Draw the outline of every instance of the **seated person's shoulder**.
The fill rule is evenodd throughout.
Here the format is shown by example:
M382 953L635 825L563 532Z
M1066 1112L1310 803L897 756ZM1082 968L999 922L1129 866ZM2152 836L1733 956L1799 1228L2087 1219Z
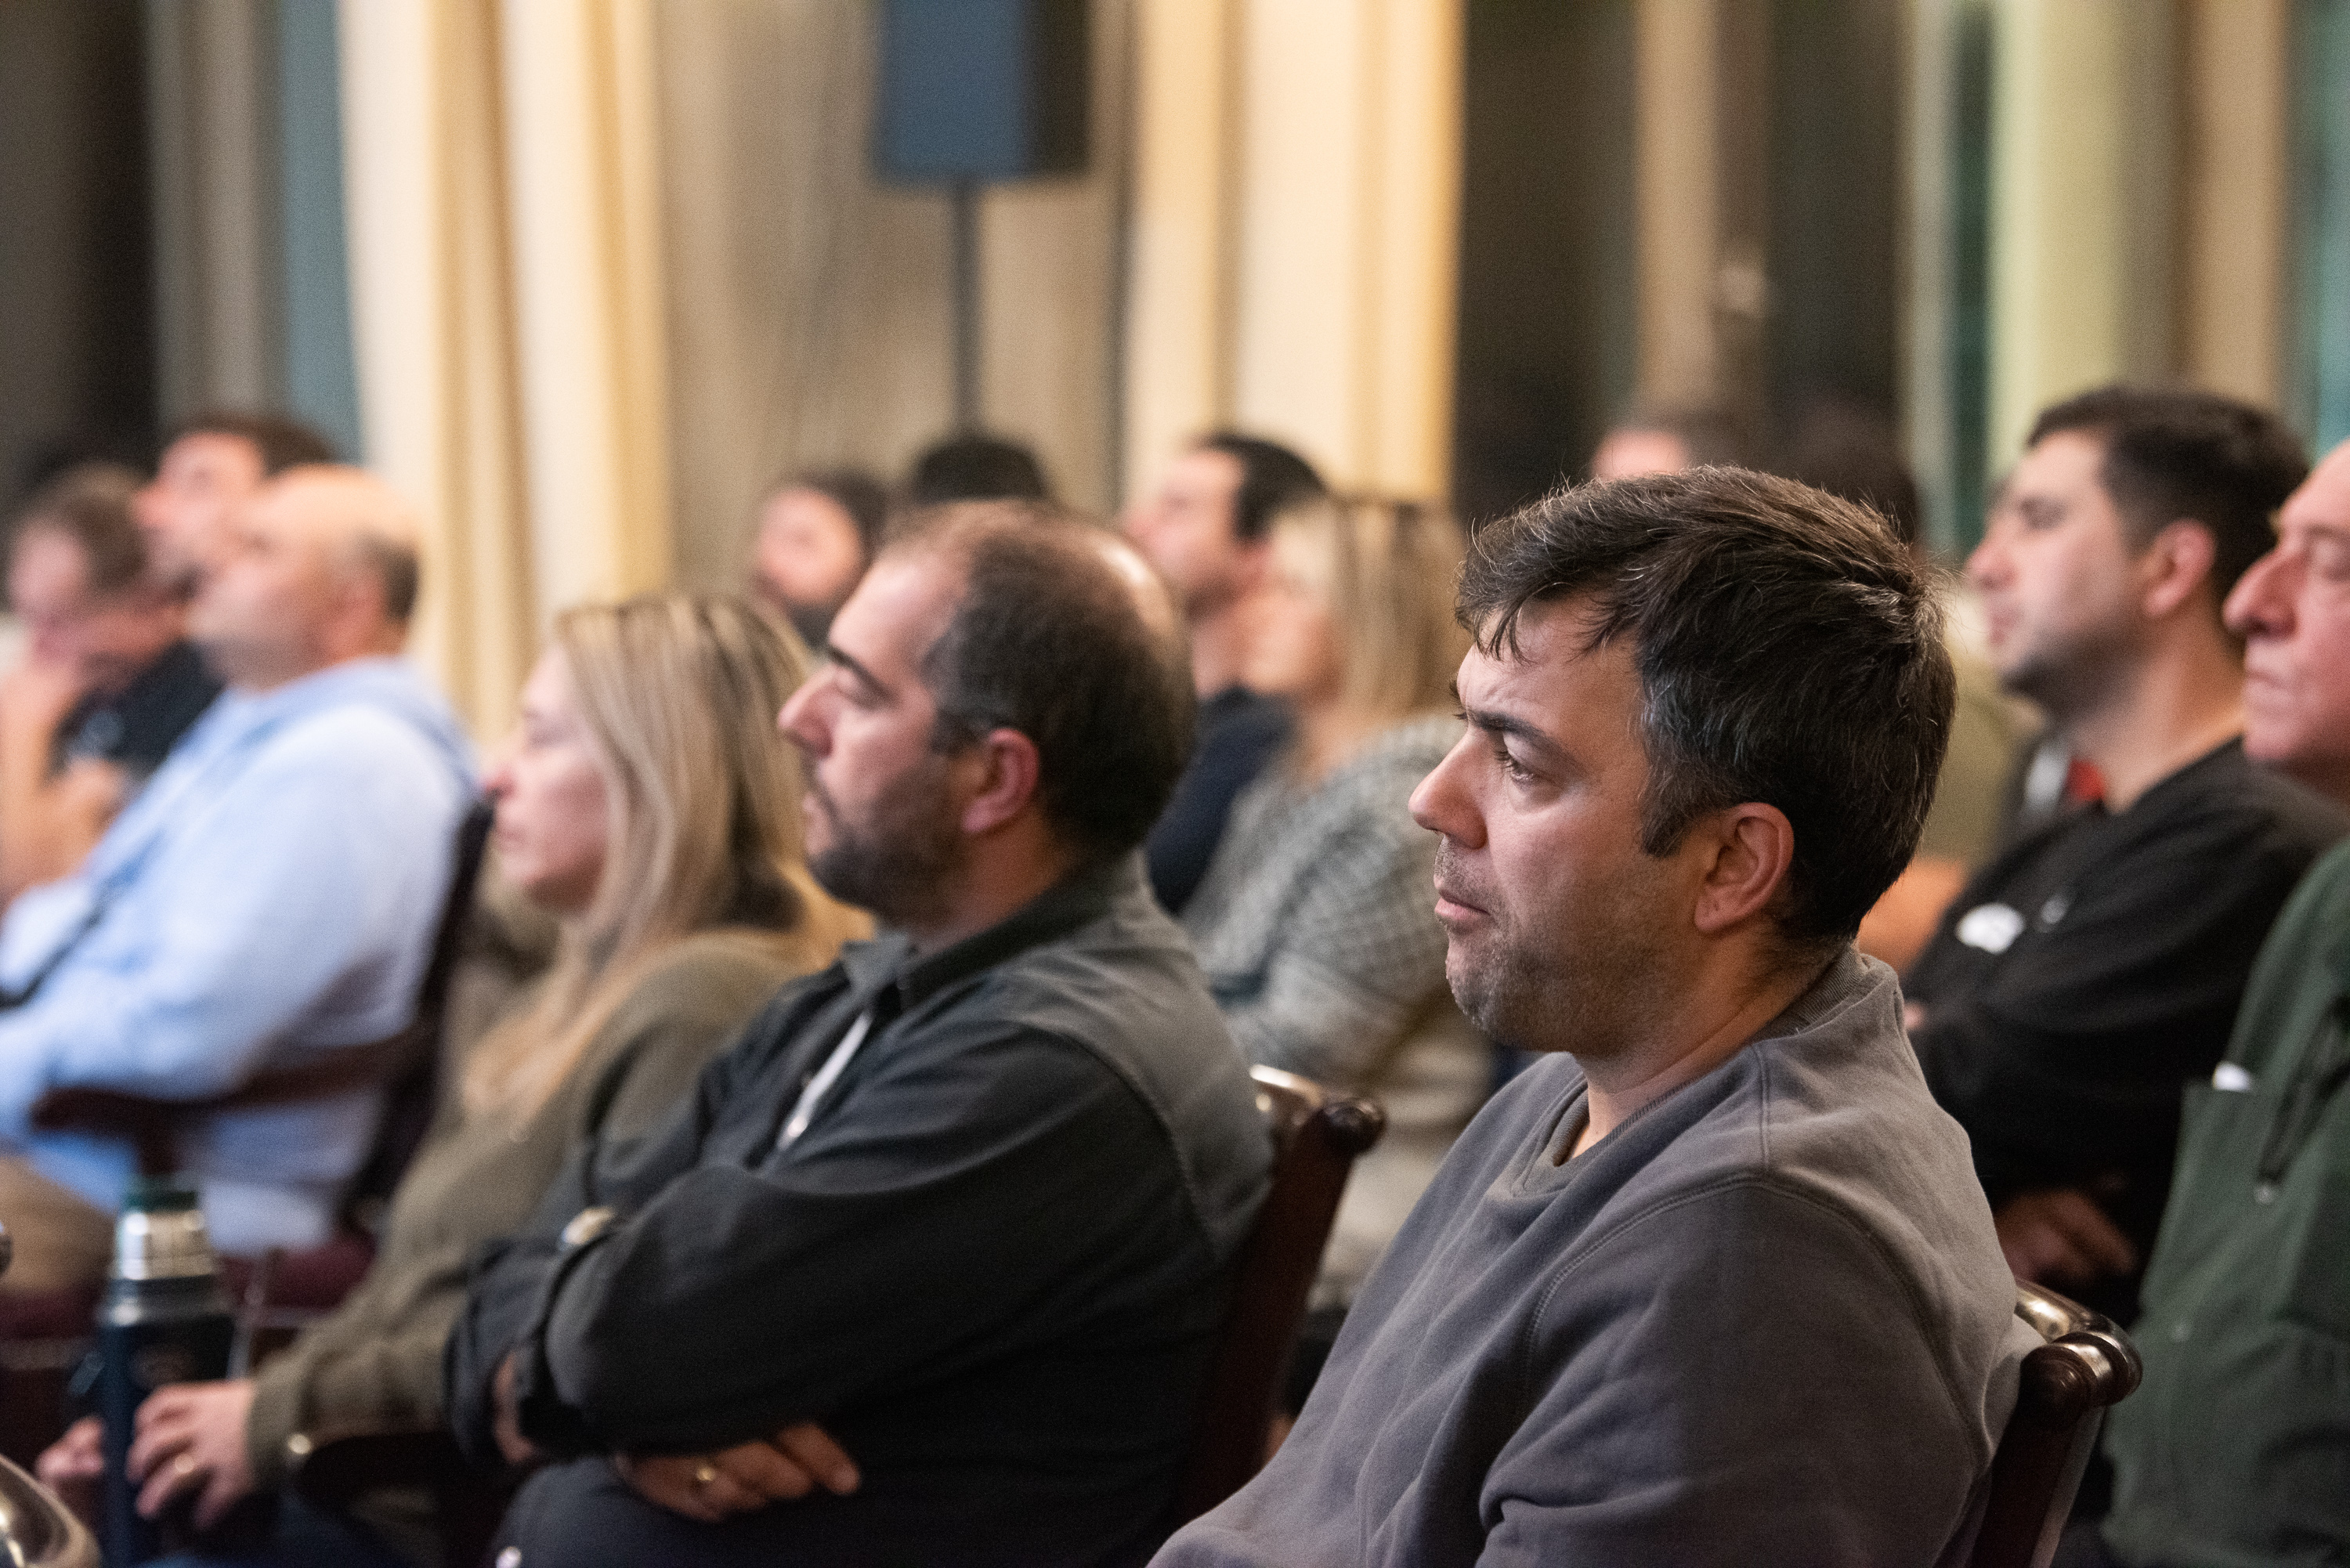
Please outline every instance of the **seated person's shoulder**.
M412 722L371 704L349 703L327 707L300 716L266 739L252 765L256 776L289 781L313 778L339 781L350 786L411 788L425 779L454 780L439 745Z

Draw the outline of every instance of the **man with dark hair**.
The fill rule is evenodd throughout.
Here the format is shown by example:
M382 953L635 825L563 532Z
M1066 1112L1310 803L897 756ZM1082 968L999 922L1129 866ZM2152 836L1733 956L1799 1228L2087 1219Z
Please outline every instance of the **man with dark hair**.
M1476 640L1457 678L1469 732L1413 796L1415 817L1440 836L1434 882L1454 995L1481 1028L1542 1057L1509 1083L1470 1127L1363 1291L1295 1431L1253 1484L1178 1535L1158 1561L1172 1568L1284 1563L1923 1563L1963 1561L1993 1444L2012 1403L2019 1344L2012 1289L1957 1127L1932 1104L1901 1034L1894 976L1849 947L1857 921L1909 857L1945 741L1953 682L1925 577L1873 515L1783 480L1718 469L1568 488L1482 530L1471 543L1460 610Z
M60 475L36 495L18 522L9 555L9 600L29 632L26 659L0 682L0 902L34 884L65 876L80 863L130 792L141 784L215 698L221 686L185 636L185 604L150 573L148 550L130 508L138 480L125 470L86 466Z
M754 595L788 620L811 649L822 648L831 620L868 566L889 517L889 497L881 481L858 469L838 469L806 472L774 485L762 504L752 554L749 587Z
M1252 1089L1180 932L1151 902L1135 851L1181 764L1191 717L1180 657L1091 529L1030 507L948 508L890 542L833 624L828 662L785 707L782 728L806 755L808 864L830 892L869 908L896 934L850 948L831 970L785 989L716 1064L666 1129L630 1150L590 1150L557 1184L531 1230L484 1262L451 1346L448 1402L459 1437L476 1456L552 1459L525 1488L504 1526L507 1542L538 1568L607 1563L1139 1563L1162 1535L1234 1253L1263 1187L1270 1152Z
M1166 909L1180 913L1207 871L1235 799L1289 739L1289 718L1282 705L1243 686L1240 675L1269 566L1271 524L1280 511L1327 493L1318 473L1299 455L1272 441L1227 431L1206 435L1170 464L1158 489L1124 518L1125 531L1161 574L1180 601L1190 632L1193 686L1201 705L1198 749L1147 845L1152 886Z
M2221 600L2272 536L2270 519L2307 468L2297 440L2273 415L2210 393L2113 387L2087 393L2043 412L1968 570L1986 606L1991 658L2006 688L2039 703L2054 734L2103 776L2105 798L2022 835L1970 879L1908 979L1912 1037L1935 1096L1966 1127L2012 1268L2127 1323L2134 1318L2139 1266L2153 1241L2169 1184L2183 1085L2219 1062L2258 946L2294 883L2346 824L2335 807L2244 757L2242 649L2220 621Z
M230 550L229 516L267 480L296 465L332 463L337 456L328 440L299 421L279 414L234 410L206 410L179 423L167 440L154 477L135 497L134 513L148 536L159 580L182 595L192 594L203 572Z
M914 508L966 501L1000 500L1050 501L1051 492L1039 460L1028 446L1003 437L969 431L942 441L924 451L912 465L906 485L907 503Z

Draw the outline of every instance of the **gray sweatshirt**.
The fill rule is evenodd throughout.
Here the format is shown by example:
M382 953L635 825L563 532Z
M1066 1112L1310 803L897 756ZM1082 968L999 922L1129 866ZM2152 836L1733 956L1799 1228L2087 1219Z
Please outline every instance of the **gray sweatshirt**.
M2029 1345L1962 1132L1930 1099L1899 1024L1899 990L1889 970L1846 951L1794 1005L1723 1066L1653 1103L1575 1158L1558 1164L1586 1120L1584 1077L1570 1057L1548 1058L1517 1077L1471 1125L1361 1295L1298 1427L1268 1469L1232 1501L1180 1532L1154 1561L1163 1568L1265 1564L1775 1564L1927 1565L1954 1560L1970 1535L1993 1445L2014 1398L2017 1363Z

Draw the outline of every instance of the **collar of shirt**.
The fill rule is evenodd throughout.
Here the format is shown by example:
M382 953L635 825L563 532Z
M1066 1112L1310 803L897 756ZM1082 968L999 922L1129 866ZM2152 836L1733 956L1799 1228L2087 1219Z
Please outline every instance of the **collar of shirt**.
M1034 947L1064 937L1105 914L1119 897L1140 888L1143 873L1139 852L1082 867L998 923L931 955L919 954L901 932L847 947L840 961L850 992L860 999L860 1008L894 991L889 1013L911 1010L948 987L1000 964Z

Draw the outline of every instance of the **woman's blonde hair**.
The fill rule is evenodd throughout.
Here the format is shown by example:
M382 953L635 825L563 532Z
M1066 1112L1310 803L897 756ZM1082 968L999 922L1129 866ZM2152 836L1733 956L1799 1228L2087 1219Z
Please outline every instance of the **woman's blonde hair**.
M1453 616L1453 598L1463 552L1461 536L1447 512L1412 501L1356 496L1312 498L1281 511L1270 527L1277 546L1285 535L1315 552L1327 568L1326 593L1343 672L1340 701L1349 711L1393 720L1449 707L1451 688L1470 640Z
M816 895L801 863L799 763L776 730L777 711L807 674L808 656L794 633L742 597L669 591L567 609L555 619L552 645L563 654L577 712L604 774L609 815L607 856L593 904L566 933L536 1002L494 1032L473 1054L464 1077L465 1107L527 1116L545 1102L651 961L681 937L718 926L789 932L806 918Z

